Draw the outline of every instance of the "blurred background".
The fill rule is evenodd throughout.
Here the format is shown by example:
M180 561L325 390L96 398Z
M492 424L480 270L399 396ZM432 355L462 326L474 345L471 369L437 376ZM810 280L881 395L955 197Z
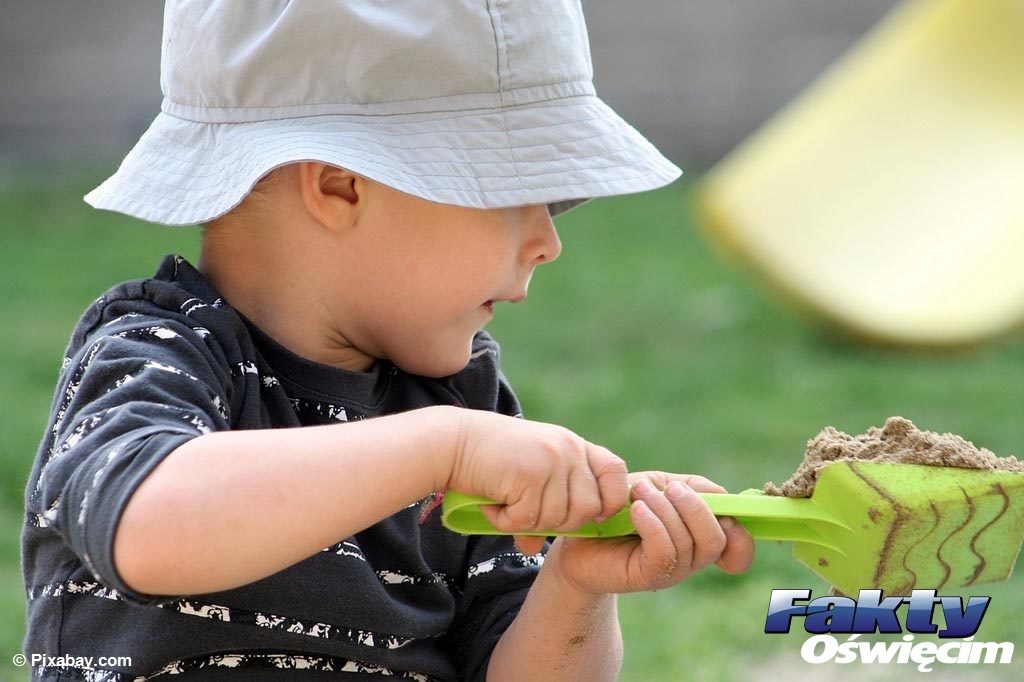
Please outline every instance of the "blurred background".
M642 3L600 2L585 2L598 93L688 173L682 182L658 192L589 203L557 221L565 250L558 264L538 270L528 305L504 309L489 329L503 345L503 364L530 418L563 424L625 456L633 468L696 472L736 490L786 478L801 460L804 443L827 424L855 434L900 413L924 429L955 432L1002 455L1024 454L1022 340L1019 332L954 350L916 350L863 344L796 311L716 244L689 208L700 176L811 82L894 6L893 0L648 0ZM89 208L80 197L110 174L158 112L162 3L122 0L1 2L0 38L0 286L0 402L0 680L26 679L10 662L24 635L24 592L18 562L23 490L46 418L69 332L88 303L118 281L151 275L164 252L198 256L198 231L157 227ZM755 567L744 576L727 576L712 569L664 593L625 596L619 601L626 645L625 680L750 680L822 672L800 660L801 635L767 636L761 631L771 588L809 588L822 595L828 586L790 558L788 546L760 542ZM1018 625L1024 597L1020 576L1005 583L952 593L994 596L978 640L1024 642ZM889 679L920 674L911 666L848 668L828 665L828 673L843 679ZM1024 679L1024 662L1006 666L957 667L957 679ZM939 669L929 679L953 678Z
M584 2L592 49L596 87L603 98L682 167L694 169L711 164L793 96L895 4L893 0L819 1L810 0L646 1L636 6L606 1ZM155 116L160 104L159 73L162 3L121 0L94 0L85 4L40 0L31 3L3 0L4 21L0 25L0 94L0 158L6 166L101 157L119 161Z

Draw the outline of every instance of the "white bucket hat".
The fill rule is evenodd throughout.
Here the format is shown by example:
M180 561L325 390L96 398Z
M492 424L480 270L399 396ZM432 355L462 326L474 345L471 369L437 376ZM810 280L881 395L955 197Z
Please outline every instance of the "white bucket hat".
M442 2L404 0L166 0L161 68L162 110L114 175L84 197L89 204L169 226L208 222L237 206L260 178L278 166L307 159L341 167L417 197L466 207L491 208L547 203L552 216L592 198L655 189L676 180L682 172L595 95L587 33L579 0L449 0Z

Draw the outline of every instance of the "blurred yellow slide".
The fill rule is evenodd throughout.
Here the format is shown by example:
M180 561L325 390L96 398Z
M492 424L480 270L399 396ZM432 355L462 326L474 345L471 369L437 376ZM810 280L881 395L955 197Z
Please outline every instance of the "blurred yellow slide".
M694 200L713 239L738 253L775 286L808 309L861 338L920 347L974 344L1024 322L1024 0L911 0L897 8L807 90L703 177Z

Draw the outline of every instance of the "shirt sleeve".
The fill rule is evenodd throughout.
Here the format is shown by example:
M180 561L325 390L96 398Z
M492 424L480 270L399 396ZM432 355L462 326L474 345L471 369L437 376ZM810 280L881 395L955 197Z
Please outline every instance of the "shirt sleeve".
M43 441L27 494L28 511L39 526L53 528L98 580L136 602L157 603L167 600L134 592L120 579L113 562L113 539L122 513L134 491L163 459L186 441L205 433L229 428L227 382L205 340L194 329L179 321L134 315L98 328L65 363L46 434Z

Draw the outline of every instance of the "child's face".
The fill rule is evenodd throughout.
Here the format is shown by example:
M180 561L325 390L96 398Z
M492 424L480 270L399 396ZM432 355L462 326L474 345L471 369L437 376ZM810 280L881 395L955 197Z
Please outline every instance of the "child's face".
M472 338L493 316L496 303L524 299L535 266L557 259L562 247L545 204L501 209L473 209L429 202L376 183L368 183L365 209L346 243L347 262L356 264L364 276L357 280L359 291L339 291L351 329L343 330L346 338L364 353L375 358L386 357L406 371L427 376L444 376L461 370L469 360ZM352 278L344 277L347 286L351 286Z

